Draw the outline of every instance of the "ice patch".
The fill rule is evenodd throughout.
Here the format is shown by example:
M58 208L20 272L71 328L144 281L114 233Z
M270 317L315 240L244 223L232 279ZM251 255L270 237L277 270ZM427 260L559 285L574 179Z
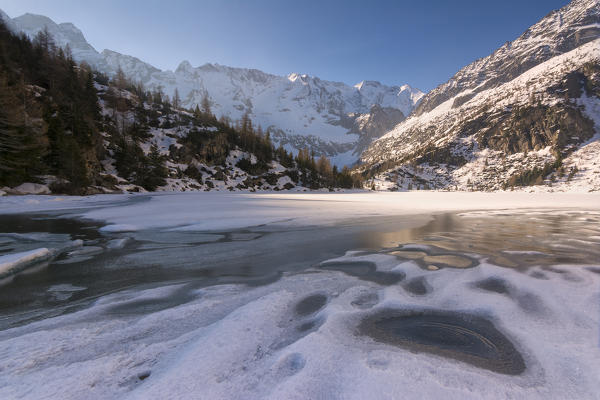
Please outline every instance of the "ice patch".
M39 248L34 250L16 253L0 256L0 276L16 272L23 269L32 264L50 259L52 256L52 252L47 248Z
M115 250L124 248L127 243L131 241L131 238L127 237L126 238L114 239L110 240L107 244L107 249Z
M88 288L76 286L69 284L61 284L57 285L54 285L47 289L51 293L55 300L59 301L63 301L67 300L71 298L75 292L86 290Z
M131 224L112 224L101 227L100 230L101 231L109 233L129 232L136 231L140 229L139 227Z

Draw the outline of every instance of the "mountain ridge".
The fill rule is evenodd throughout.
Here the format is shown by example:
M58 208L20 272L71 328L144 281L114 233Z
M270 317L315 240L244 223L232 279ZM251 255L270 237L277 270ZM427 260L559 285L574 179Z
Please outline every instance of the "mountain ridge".
M508 81L541 62L572 49L591 40L600 34L600 25L597 18L600 8L599 2L595 0L575 0L560 9L551 11L542 19L527 29L515 40L509 41L486 57L481 58L460 69L454 76L425 95L421 102L415 110L415 115L420 115L431 110L458 93L470 89L474 91L470 95ZM544 31L551 40L544 40L544 47L538 45L535 40L529 41L531 37L545 39L539 32ZM578 28L587 28L588 34L575 35L572 31ZM556 34L552 35L552 30L556 30Z

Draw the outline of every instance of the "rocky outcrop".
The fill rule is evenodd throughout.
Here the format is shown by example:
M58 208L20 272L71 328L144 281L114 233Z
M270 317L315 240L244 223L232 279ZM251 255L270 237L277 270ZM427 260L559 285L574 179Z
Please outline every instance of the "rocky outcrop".
M400 110L389 107L384 108L375 103L371 108L368 114L351 114L350 117L354 117L354 122L351 131L360 134L356 148L357 155L361 153L375 140L383 135L405 119L405 115Z

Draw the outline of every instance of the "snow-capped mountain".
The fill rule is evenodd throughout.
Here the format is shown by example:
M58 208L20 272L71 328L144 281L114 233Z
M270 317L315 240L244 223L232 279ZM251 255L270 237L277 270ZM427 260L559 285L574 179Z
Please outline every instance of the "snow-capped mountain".
M591 155L600 148L600 2L596 0L575 0L566 6L549 14L513 42L508 42L488 57L478 60L462 69L452 78L426 95L412 115L374 143L362 155L362 171L370 175L375 186L392 189L427 188L496 190L533 184L544 184L552 190L563 189L600 190L600 159Z
M149 89L161 88L167 95L172 96L177 88L184 107L191 107L200 104L204 96L208 95L215 115L228 117L235 121L248 112L255 124L270 132L273 141L294 152L307 146L318 155L325 154L338 166L352 164L357 160L362 150L374 139L379 137L410 114L423 96L422 92L407 85L390 87L374 81L364 81L354 86L343 83L326 81L308 75L293 73L287 76L277 76L253 69L234 68L211 63L196 67L184 60L175 71L162 71L134 57L109 50L98 52L86 41L81 31L69 23L56 24L50 19L41 15L26 14L12 20L4 12L0 16L13 30L22 31L33 38L45 26L60 47L69 46L75 59L86 62L104 73L114 74L120 67L128 77L141 82ZM359 119L375 118L387 120L385 124L370 124L367 132ZM369 113L374 105L379 115L372 118Z
M68 45L72 52L74 57L79 61L85 61L91 64L95 64L99 62L101 58L96 50L88 43L80 30L71 23L65 23L57 24L49 18L44 16L31 14L28 13L16 18L12 19L8 25L11 29L23 32L32 38L41 30L46 27L57 45L64 48ZM2 12L0 15L4 21L8 21L6 14Z

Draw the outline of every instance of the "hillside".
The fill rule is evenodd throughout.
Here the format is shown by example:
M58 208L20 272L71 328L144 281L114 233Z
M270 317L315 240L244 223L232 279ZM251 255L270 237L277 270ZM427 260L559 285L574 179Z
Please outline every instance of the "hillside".
M600 160L597 155L600 143L600 7L597 0L576 0L560 10L552 12L513 42L508 42L494 53L465 67L451 79L427 94L412 115L370 146L361 157L363 164L358 170L369 179L369 185L380 189L401 190L432 188L450 190L499 190L527 187L531 190L600 190Z

